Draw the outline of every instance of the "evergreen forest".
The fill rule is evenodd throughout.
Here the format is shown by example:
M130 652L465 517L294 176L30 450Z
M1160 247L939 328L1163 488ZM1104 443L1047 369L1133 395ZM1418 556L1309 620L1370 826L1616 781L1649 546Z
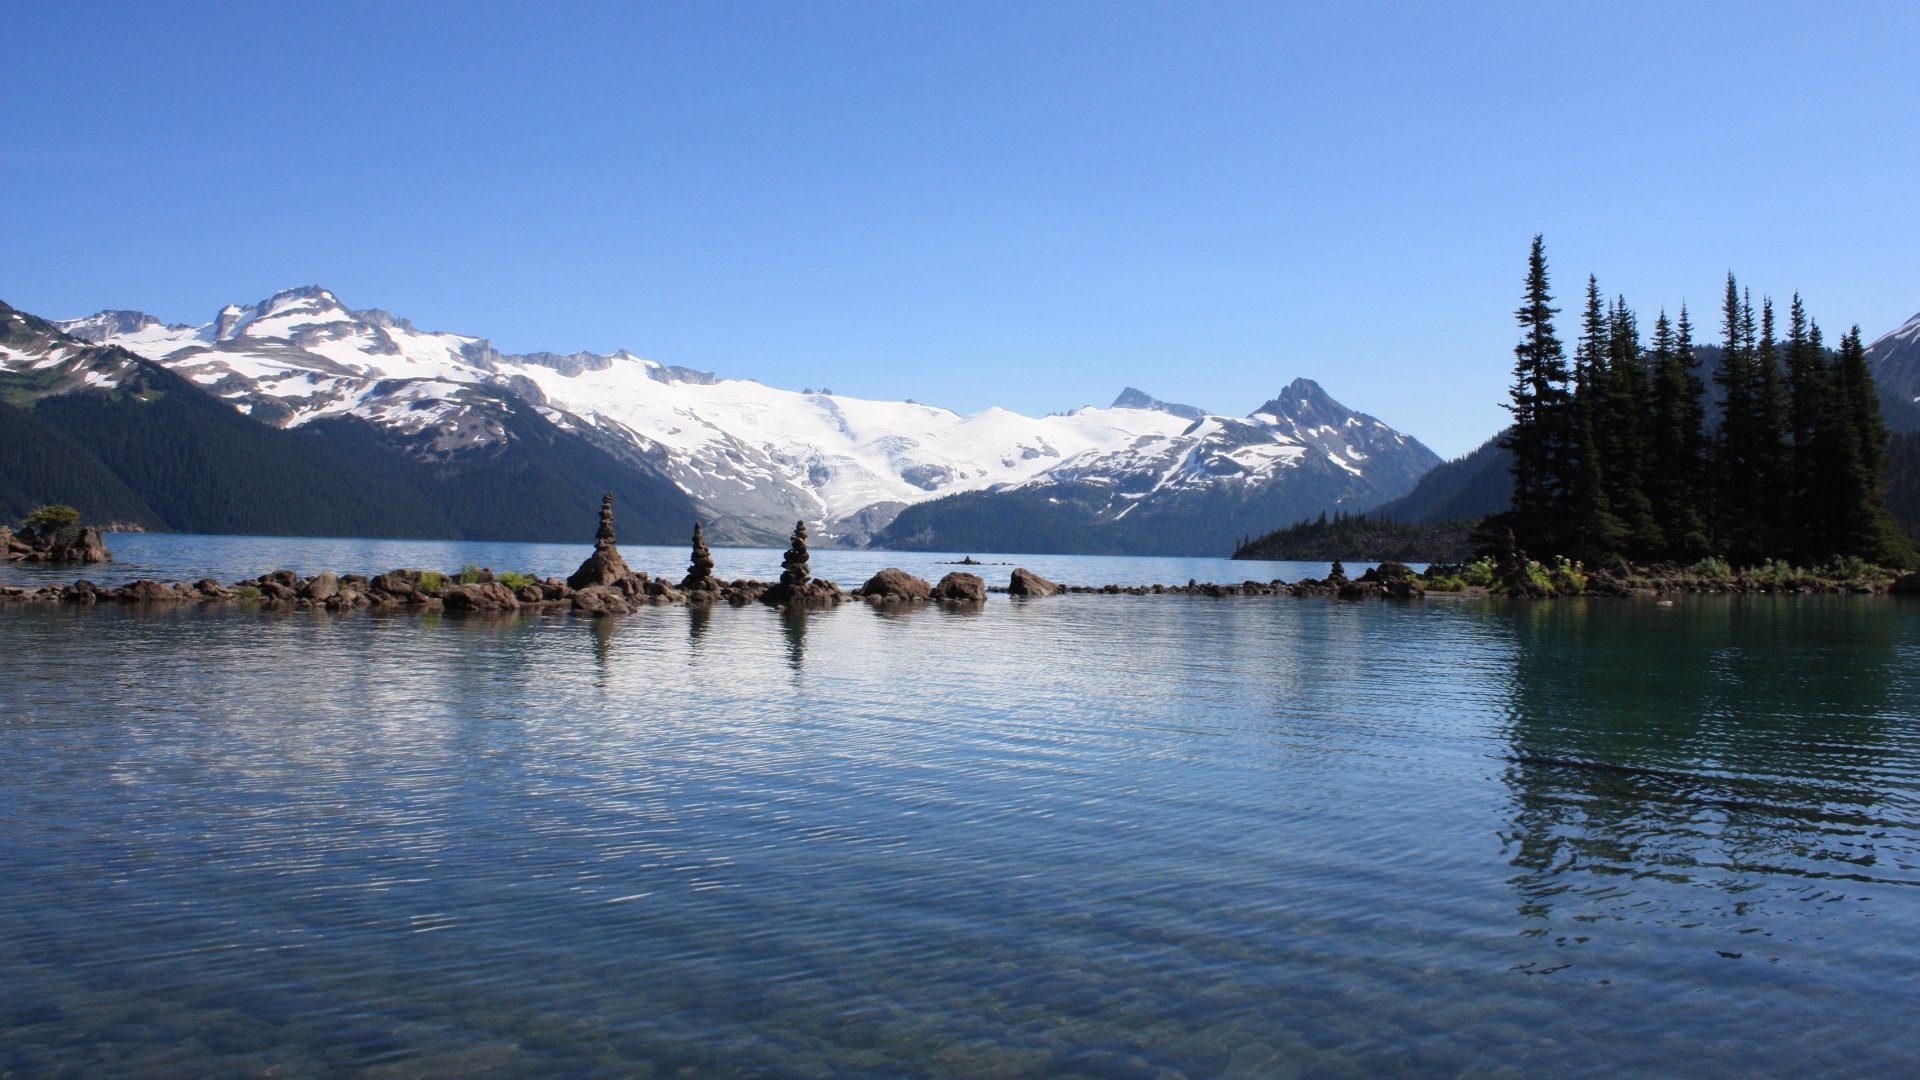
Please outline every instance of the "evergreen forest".
M1487 520L1483 536L1511 532L1520 547L1539 556L1563 556L1596 565L1625 560L1691 562L1710 555L1748 566L1773 558L1808 566L1838 557L1856 557L1884 566L1913 566L1916 552L1886 507L1890 443L1859 328L1853 326L1832 349L1796 294L1782 317L1769 297L1755 298L1729 273L1720 312L1719 358L1709 379L1703 378L1692 317L1683 304L1673 316L1661 309L1648 331L1623 297L1604 298L1596 278L1588 276L1570 361L1559 334L1543 239L1535 236L1529 256L1509 402L1512 423L1500 443L1511 455L1511 507ZM1913 466L1904 460L1895 476L1903 482Z

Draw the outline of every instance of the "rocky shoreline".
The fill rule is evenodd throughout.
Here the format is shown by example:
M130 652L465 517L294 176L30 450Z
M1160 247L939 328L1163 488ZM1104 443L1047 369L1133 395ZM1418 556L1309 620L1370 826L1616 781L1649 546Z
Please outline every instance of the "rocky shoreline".
M1347 600L1414 600L1431 594L1467 597L1658 596L1679 593L1789 594L1823 592L1920 594L1920 572L1872 582L1786 579L1704 579L1664 568L1642 573L1631 568L1580 576L1577 588L1550 589L1527 578L1525 557L1504 560L1491 586L1463 585L1432 568L1423 576L1400 563L1384 562L1349 580L1337 560L1328 578L1287 581L1086 586L1056 583L1016 566L1005 585L989 586L979 575L955 570L933 583L891 566L850 591L811 575L805 524L796 524L779 581L719 580L700 525L695 525L688 573L677 583L629 568L617 546L610 494L603 499L593 553L566 580L468 567L452 573L403 568L373 575L324 571L306 578L284 568L226 585L212 578L170 584L146 578L108 587L85 579L36 587L0 586L0 601L87 605L246 604L269 610L411 609L456 612L570 611L589 616L621 615L649 606L767 605L781 610L825 608L856 600L875 605L928 603L979 604L993 594L1033 598L1060 595L1181 595L1215 597L1326 597Z

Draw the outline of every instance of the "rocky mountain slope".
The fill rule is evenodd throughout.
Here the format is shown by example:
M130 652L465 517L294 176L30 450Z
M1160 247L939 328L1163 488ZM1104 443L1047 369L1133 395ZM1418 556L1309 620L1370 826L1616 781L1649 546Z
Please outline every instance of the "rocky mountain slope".
M1884 417L1889 427L1896 432L1920 431L1920 314L1916 314L1899 327L1875 340L1868 348L1867 354L1882 401Z
M462 422L487 424L496 437L478 452L453 455L433 453L433 434L401 424L383 428L343 412L289 428L259 422L246 413L271 408L272 401L242 402L238 411L175 371L111 344L95 344L66 334L54 325L0 303L0 461L0 519L13 520L35 505L54 502L74 504L89 521L113 521L150 528L202 532L555 540L579 540L579 509L611 489L626 509L633 540L680 540L698 514L686 496L661 476L612 457L580 437L559 431L516 395L478 388L461 404Z
M223 309L204 326L169 325L139 312L109 311L58 325L73 338L122 348L164 367L258 421L289 430L346 419L362 421L417 463L450 466L525 440L535 428L508 422L518 409L632 467L665 476L698 506L718 542L773 542L799 518L814 524L828 543L918 542L930 535L925 526L905 531L894 521L906 508L959 493L972 493L981 512L1038 498L1044 506L1067 505L1101 531L1118 531L1129 549L1208 551L1231 549L1233 529L1261 530L1286 514L1371 505L1405 491L1437 459L1415 440L1335 402L1304 379L1246 418L1214 416L1128 389L1110 406L1033 418L994 408L968 416L917 403L872 401L812 390L790 391L665 365L630 354L502 354L482 338L422 330L381 310L351 310L325 288L310 287Z

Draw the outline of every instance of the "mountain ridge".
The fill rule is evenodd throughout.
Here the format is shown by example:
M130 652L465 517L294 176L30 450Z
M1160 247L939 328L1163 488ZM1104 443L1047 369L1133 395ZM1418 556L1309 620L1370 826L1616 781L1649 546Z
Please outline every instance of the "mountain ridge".
M1329 399L1312 380L1297 380L1251 415L1231 418L1160 400L1129 387L1108 408L1087 407L1033 419L995 406L970 415L912 402L881 402L818 391L792 391L644 359L631 351L504 354L483 337L417 329L411 321L378 308L352 309L329 289L315 285L284 290L254 304L229 304L202 326L173 325L137 311L109 310L57 325L89 340L115 344L174 371L247 416L284 429L351 415L380 429L416 459L447 464L520 438L500 422L498 394L512 394L557 428L586 440L615 459L664 476L701 507L719 542L772 542L806 519L827 543L871 544L910 506L953 494L1032 486L1113 493L1095 518L1154 517L1163 504L1204 503L1210 491L1227 506L1249 502L1249 488L1300 488L1315 511L1331 500L1376 501L1401 491L1437 459L1417 441ZM1347 475L1338 485L1318 475L1331 466Z

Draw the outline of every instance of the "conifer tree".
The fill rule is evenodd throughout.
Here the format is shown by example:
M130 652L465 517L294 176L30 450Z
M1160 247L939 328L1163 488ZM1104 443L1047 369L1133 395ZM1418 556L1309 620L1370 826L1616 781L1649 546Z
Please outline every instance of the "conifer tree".
M1811 325L1798 292L1790 304L1785 362L1788 399L1788 436L1791 447L1791 468L1786 504L1787 537L1796 556L1804 559L1816 556L1828 546L1819 503L1820 463L1815 438L1828 386L1828 373L1816 326Z
M1842 448L1838 456L1841 469L1821 480L1831 486L1833 520L1842 523L1837 554L1858 556L1883 565L1902 566L1913 562L1914 553L1887 510L1884 489L1888 435L1858 325L1843 337L1833 365L1833 382L1828 413L1840 426L1835 441Z
M1677 330L1663 310L1655 323L1646 488L1654 516L1663 529L1663 555L1690 561L1708 553L1709 544L1701 489L1708 443L1704 431L1703 385L1698 375L1687 311L1681 306Z
M1513 453L1512 529L1523 544L1547 551L1558 540L1567 502L1572 427L1568 371L1563 348L1552 323L1559 309L1553 307L1542 235L1535 235L1531 245L1523 304L1515 313L1523 338L1515 348L1514 381L1507 406L1514 420L1501 445Z
M1763 545L1755 534L1761 526L1758 490L1752 461L1758 424L1756 384L1753 357L1756 333L1750 300L1739 290L1734 275L1729 272L1723 302L1723 352L1721 368L1714 377L1722 389L1722 418L1715 441L1713 519L1713 537L1716 550L1737 561L1751 561Z
M1635 316L1621 296L1608 311L1607 329L1609 355L1606 368L1602 470L1607 487L1609 505L1621 528L1621 547L1629 554L1641 558L1654 557L1664 549L1664 538L1646 489L1647 434L1649 403L1648 379Z
M1785 556L1793 546L1787 519L1792 481L1789 406L1780 366L1771 298L1763 298L1760 310L1758 336L1750 354L1753 399L1749 446L1745 453L1751 474L1747 478L1753 517L1751 533L1755 553L1768 557Z
M1566 497L1566 515L1561 522L1561 545L1555 552L1598 563L1617 553L1622 531L1611 507L1602 434L1609 419L1607 362L1610 351L1607 314L1602 305L1595 276L1589 275L1580 337L1576 345L1573 369L1572 430Z

